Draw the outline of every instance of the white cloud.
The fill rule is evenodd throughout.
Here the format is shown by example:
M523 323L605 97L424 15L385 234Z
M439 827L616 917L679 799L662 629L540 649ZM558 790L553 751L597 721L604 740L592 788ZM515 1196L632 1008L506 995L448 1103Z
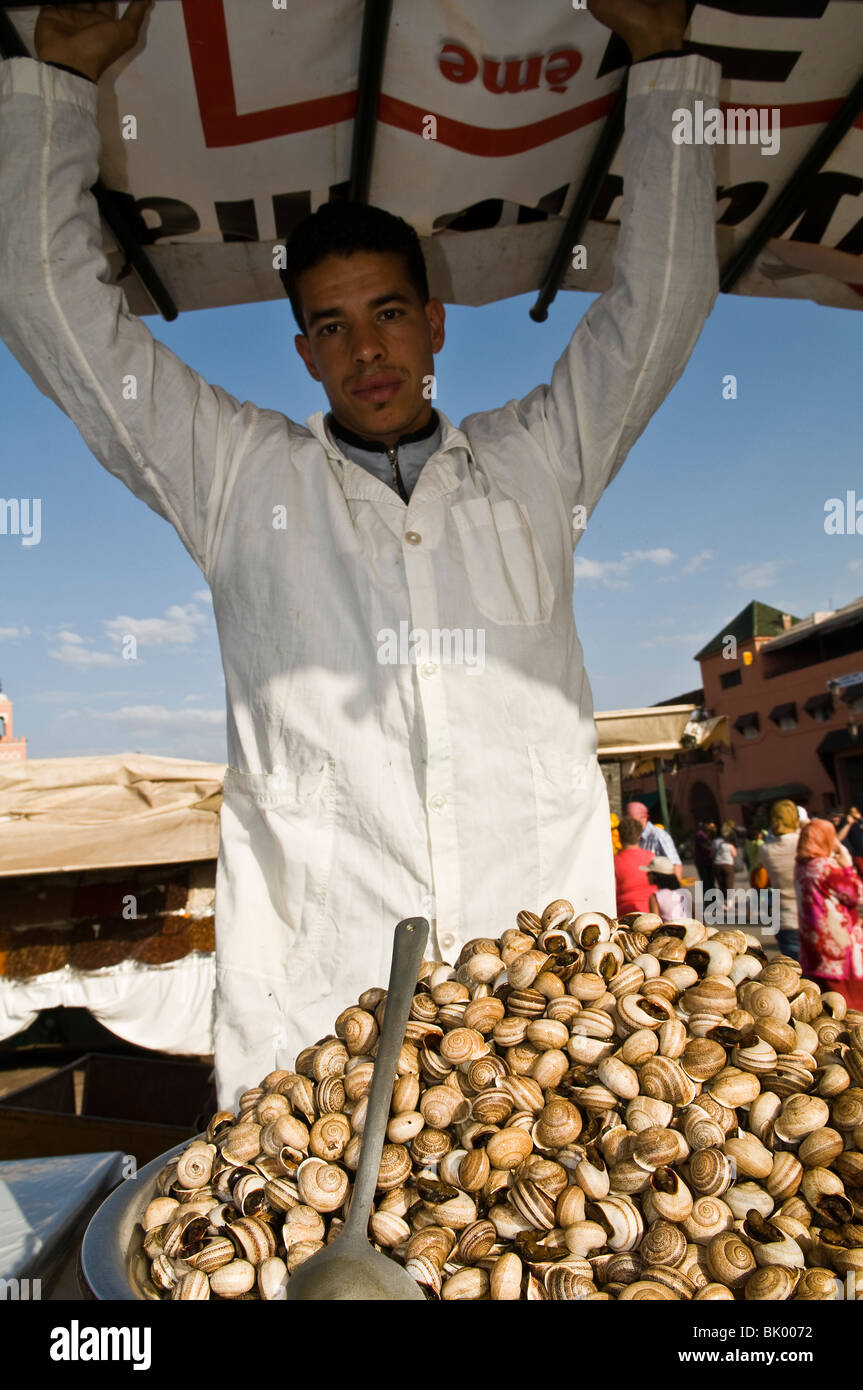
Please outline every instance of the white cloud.
M51 657L65 664L85 667L115 665L121 664L121 658L116 655L95 650L86 646L83 638L72 630L61 630L55 639L60 645L48 653Z
M701 572L709 567L709 563L713 558L713 552L710 550L705 550L700 552L685 563L681 572L685 575L689 575Z
M11 626L9 627L0 627L0 641L14 640L26 637L31 635L31 630L25 626L17 627Z
M650 550L626 552L623 557L625 562L632 563L643 560L661 566L667 565L677 558L670 549L663 547Z
M853 573L863 573L863 556L861 556L849 562L848 569Z
M146 618L135 618L124 614L103 623L108 636L119 642L131 635L144 645L156 646L167 644L189 646L195 641L201 628L207 625L211 619L192 604L182 605L171 605L162 617Z
M225 709L213 710L187 708L183 709L171 709L158 705L125 706L113 711L89 711L93 717L135 726L141 729L149 729L166 727L175 730L198 728L202 725L223 725L225 720Z
M685 645L698 650L704 645L704 635L703 631L696 633L688 632L656 634L651 639L638 643L639 649L649 649L658 645Z
M574 577L576 581L591 581L601 583L611 588L621 589L629 587L628 575L638 563L648 563L661 567L669 565L677 558L673 552L667 548L662 547L644 551L625 551L620 559L605 561L594 561L576 554L574 558Z
M776 584L781 561L775 560L768 560L760 564L737 566L734 571L736 584L740 587L752 590L759 588L768 587Z
M212 606L212 594L210 588L195 591L192 595L192 600L206 606Z

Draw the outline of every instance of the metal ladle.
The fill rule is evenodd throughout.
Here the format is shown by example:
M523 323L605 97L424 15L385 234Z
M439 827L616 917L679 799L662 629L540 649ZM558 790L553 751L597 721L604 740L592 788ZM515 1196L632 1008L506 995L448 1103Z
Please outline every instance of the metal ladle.
M392 963L383 1022L376 1056L359 1161L348 1218L335 1240L296 1269L287 1282L287 1300L412 1300L425 1301L425 1296L416 1281L396 1262L374 1250L368 1238L367 1228L378 1176L398 1060L429 929L424 917L402 920L395 929Z

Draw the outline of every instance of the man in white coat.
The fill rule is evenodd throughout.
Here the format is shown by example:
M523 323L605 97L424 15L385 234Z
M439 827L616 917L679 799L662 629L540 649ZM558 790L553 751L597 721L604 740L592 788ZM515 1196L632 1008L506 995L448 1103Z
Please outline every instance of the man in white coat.
M587 518L685 365L717 292L713 151L672 142L674 109L717 98L719 67L701 56L680 54L685 18L683 0L592 0L593 15L625 38L632 55L623 146L625 191L613 284L585 313L547 386L455 425L431 407L427 384L444 337L444 305L428 297L409 246L392 230L345 245L343 224L318 261L300 234L292 247L304 264L289 282L300 322L299 351L333 407L302 425L207 383L152 337L109 280L91 187L98 173L97 87L101 72L136 43L148 4L134 2L118 21L110 4L42 11L36 33L38 58L0 63L0 332L36 384L69 414L98 460L175 528L212 588L226 682L228 751L217 884L216 1066L222 1105L319 1038L362 989L386 979L394 922L420 912L432 917L434 951L451 960L470 936L500 934L520 910L565 895L579 908L615 909L607 797L597 760L592 700L573 618L573 509ZM461 643L462 662L444 656L434 634ZM122 381L137 376L137 400L123 399Z

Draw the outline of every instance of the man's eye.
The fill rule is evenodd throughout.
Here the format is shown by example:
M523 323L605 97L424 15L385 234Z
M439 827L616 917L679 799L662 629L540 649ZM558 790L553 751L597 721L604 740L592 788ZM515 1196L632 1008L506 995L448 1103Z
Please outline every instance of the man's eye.
M402 310L395 308L390 308L382 311L382 316L391 315L398 317L402 316L403 312Z
M333 336L334 331L338 329L340 325L336 323L329 323L320 328L319 336ZM329 331L333 329L333 332Z

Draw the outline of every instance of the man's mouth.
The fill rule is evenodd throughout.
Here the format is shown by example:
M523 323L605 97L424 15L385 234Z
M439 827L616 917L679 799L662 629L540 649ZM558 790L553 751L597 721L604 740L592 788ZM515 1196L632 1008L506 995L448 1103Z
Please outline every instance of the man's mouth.
M351 394L363 402L376 404L386 402L392 399L403 385L402 379L389 375L379 375L374 377L362 378L351 388Z

